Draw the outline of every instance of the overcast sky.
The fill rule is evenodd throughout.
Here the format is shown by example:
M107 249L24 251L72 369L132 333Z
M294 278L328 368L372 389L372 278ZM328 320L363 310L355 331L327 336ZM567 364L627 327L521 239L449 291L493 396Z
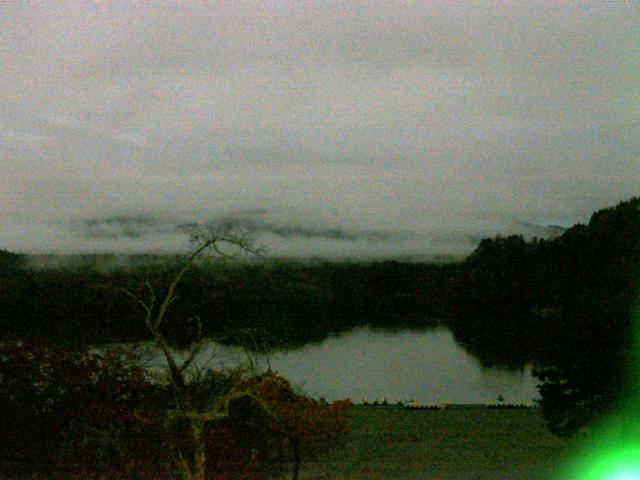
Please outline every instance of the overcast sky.
M525 230L533 225L585 223L593 211L640 193L640 3L634 1L518 2L305 2L299 0L274 2L123 2L2 2L0 10L0 248L26 252L155 251L185 248L178 224L230 218L257 230L274 255L387 256L469 252L478 236Z

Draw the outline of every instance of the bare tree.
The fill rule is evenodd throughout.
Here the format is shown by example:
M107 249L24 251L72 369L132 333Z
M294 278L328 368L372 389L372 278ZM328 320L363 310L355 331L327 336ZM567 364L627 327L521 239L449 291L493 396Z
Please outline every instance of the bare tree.
M188 270L192 268L196 261L211 251L222 261L235 259L241 254L248 254L261 255L263 250L254 247L252 238L246 233L239 233L230 228L220 229L213 225L209 225L189 227L189 231L192 247L190 252L184 256L180 263L181 267L172 279L163 297L160 302L153 286L149 281L145 282L144 286L147 291L147 299L143 298L124 288L119 289L138 303L145 312L145 323L147 328L152 335L157 346L162 351L168 366L173 385L179 389L185 386L185 372L195 359L207 342L202 335L202 325L199 317L195 317L198 327L197 339L191 345L187 358L179 365L176 360L176 356L161 332L160 328L167 314L169 307L176 298L176 290L180 282Z
M250 236L245 233L240 233L229 228L221 229L214 225L195 226L189 229L192 248L181 260L179 269L170 282L163 296L159 297L150 281L144 283L144 297L124 288L120 290L140 305L145 314L144 321L156 344L164 356L177 399L186 391L188 382L187 371L209 341L202 335L202 324L200 318L196 317L198 328L197 337L191 344L186 358L181 362L161 331L162 324L166 319L169 308L176 298L176 290L183 277L194 264L208 253L212 253L222 261L232 260L243 254L261 255L261 249L255 247ZM194 445L193 457L191 462L179 451L177 461L180 473L184 480L205 480L206 471L205 423L221 421L229 416L230 405L241 399L248 399L270 418L276 420L267 403L261 399L258 390L259 384L254 384L249 386L239 383L206 403L206 409L196 409L191 405L180 405L178 401L176 409L169 414L170 418L180 418L188 420Z
M173 452L181 480L205 480L207 459L206 440L209 427L213 424L229 418L232 411L237 407L241 409L248 406L268 421L270 431L288 440L291 445L293 457L293 478L298 479L301 461L301 443L303 439L282 412L272 405L263 394L275 385L274 380L279 386L287 383L273 374L257 375L257 361L244 349L248 365L245 372L229 379L224 388L211 390L206 381L202 381L203 376L217 374L196 369L196 377L192 376L196 360L210 340L222 340L204 338L201 319L197 316L197 334L186 356L181 360L161 331L162 324L166 321L169 309L176 298L176 291L185 274L200 260L208 254L213 254L217 260L225 262L246 254L261 255L263 250L255 247L251 237L245 233L240 233L229 227L220 229L217 225L190 227L191 250L180 261L177 271L170 281L163 295L159 296L150 281L145 282L140 295L126 289L119 289L140 305L144 312L145 325L153 337L155 343L164 356L175 397L175 408L168 412L168 420L179 425L187 423L193 446L187 454L179 449ZM233 331L235 335L240 334L255 350L259 350L265 335L249 329Z

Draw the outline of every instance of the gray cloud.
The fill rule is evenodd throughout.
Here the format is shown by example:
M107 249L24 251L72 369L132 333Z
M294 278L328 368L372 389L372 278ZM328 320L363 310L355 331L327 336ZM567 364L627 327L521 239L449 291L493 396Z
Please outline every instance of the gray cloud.
M478 236L522 230L522 221L538 225L586 221L590 212L638 193L640 166L639 7L631 2L499 3L422 2L410 6L369 2L194 3L179 7L167 2L91 4L12 2L0 4L0 212L0 247L23 251L123 251L184 249L184 236L172 229L179 223L223 218L243 210L263 209L262 214L246 216L278 255L407 255L468 252ZM151 224L115 221L142 215L154 220Z

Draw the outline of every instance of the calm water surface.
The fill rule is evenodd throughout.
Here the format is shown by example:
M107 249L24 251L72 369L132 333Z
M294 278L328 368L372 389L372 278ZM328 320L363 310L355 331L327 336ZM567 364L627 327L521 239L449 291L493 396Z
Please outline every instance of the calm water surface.
M537 380L532 377L530 367L517 371L481 367L480 363L455 342L449 330L440 328L418 331L401 331L395 332L359 328L350 332L331 337L323 342L294 350L258 357L257 362L261 369L268 365L290 381L294 386L315 398L323 397L329 400L349 398L355 402L385 398L390 402L414 400L424 403L495 403L499 395L510 403L530 403L539 396L536 388ZM201 357L200 366L206 365L215 367L228 366L246 358L241 349L213 344ZM161 365L161 358L155 355L152 363L156 366Z

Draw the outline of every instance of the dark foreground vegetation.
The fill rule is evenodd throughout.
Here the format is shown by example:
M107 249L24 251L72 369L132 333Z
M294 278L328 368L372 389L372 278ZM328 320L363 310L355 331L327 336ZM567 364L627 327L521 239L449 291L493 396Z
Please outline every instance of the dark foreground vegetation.
M186 358L180 359L166 337L165 321L176 298L176 289L186 274L206 251L214 250L222 259L230 257L219 249L222 244L243 252L254 252L249 238L204 226L191 230L192 251L182 260L161 290L146 280L141 293L122 286L117 290L142 308L143 325L166 361L165 378L150 378L132 346L92 352L77 346L57 346L43 342L43 335L25 341L6 338L0 344L0 406L5 415L0 421L2 443L9 446L0 453L2 471L15 473L20 477L96 479L109 478L133 479L174 478L184 480L227 479L266 479L278 477L288 465L292 465L293 479L298 480L302 462L339 445L348 431L344 410L348 402L318 402L294 391L286 380L271 371L259 372L248 354L247 363L227 370L195 368L195 364L209 340L203 335L202 320L196 316L197 332L188 342ZM18 258L8 255L9 264Z
M202 372L182 387L152 381L140 367L139 359L131 349L112 349L99 354L73 351L57 346L31 343L5 343L0 348L0 444L0 473L17 478L104 479L269 479L293 470L295 479L302 464L341 445L348 434L347 402L326 403L310 399L294 391L286 380L271 372L260 374L239 368L226 372L214 371Z
M587 225L576 225L557 238L527 240L517 235L483 240L463 263L431 264L393 262L304 264L287 262L246 263L230 266L215 261L196 264L183 276L161 333L174 345L186 346L199 335L266 349L288 347L321 340L331 333L364 324L394 328L416 328L445 323L453 332L457 340L486 364L516 367L532 362L541 381L542 409L553 433L569 435L620 403L635 386L628 365L639 362L633 329L640 261L640 198L635 198L594 214ZM83 265L72 268L33 269L27 256L1 251L0 256L0 327L2 334L2 410L7 411L2 428L18 448L4 451L37 456L39 447L54 452L56 460L66 458L61 450L81 452L87 438L102 441L109 458L98 457L94 462L112 462L137 434L146 438L151 430L160 443L132 457L138 461L182 450L168 447L183 441L159 427L171 406L161 387L147 383L134 366L104 364L106 360L77 353L58 353L62 375L40 380L51 364L46 338L73 352L87 344L152 339L135 298L167 289L180 264L148 262L129 268L102 268L104 256L85 257ZM219 392L227 385L254 382L257 389L265 380L258 376L236 378L231 374L206 380L203 387ZM275 452L278 466L290 440L262 454L259 446L241 449L243 462L263 461ZM279 385L279 394L320 412L323 406L292 393L284 380L271 378L268 385ZM218 441L242 433L218 430L212 433L210 449L233 443ZM122 413L110 415L121 423L103 428L97 412L108 412L114 409ZM47 446L30 445L26 438L46 438ZM60 432L48 438L28 428ZM31 340L18 347L16 339ZM125 372L121 383L115 371ZM87 456L98 454L93 445ZM153 464L176 465L168 460ZM44 391L32 385L47 385Z

